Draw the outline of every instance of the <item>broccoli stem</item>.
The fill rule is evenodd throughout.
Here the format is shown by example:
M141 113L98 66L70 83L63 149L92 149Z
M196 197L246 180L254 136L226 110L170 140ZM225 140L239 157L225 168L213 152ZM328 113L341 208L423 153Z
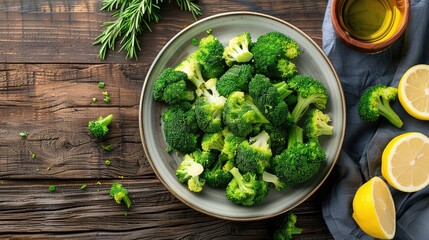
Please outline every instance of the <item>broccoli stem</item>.
M111 114L109 115L104 118L100 117L99 120L98 120L101 125L107 126L111 123L113 119L113 115Z
M123 199L124 203L126 204L127 208L130 208L131 206L131 201L128 196L124 196Z
M308 108L312 101L311 97L305 98L300 97L298 96L297 104L296 105L292 111L291 114L293 117L296 124L302 117Z
M298 126L293 126L295 127L290 128L288 134L288 148L289 148L298 143L302 143L303 141L303 130L302 128Z
M230 170L230 172L236 180L241 191L242 189L245 192L251 192L251 190L245 185L243 177L239 171L238 168L234 167Z
M377 105L378 111L380 115L384 116L387 120L395 126L399 128L401 128L403 124L402 120L400 118L396 113L391 107L389 101L389 99L383 98L379 99L378 98Z
M279 82L272 85L275 87L276 87L278 92L280 96L281 101L282 100L284 99L292 93L292 92L289 88L286 82L284 81Z

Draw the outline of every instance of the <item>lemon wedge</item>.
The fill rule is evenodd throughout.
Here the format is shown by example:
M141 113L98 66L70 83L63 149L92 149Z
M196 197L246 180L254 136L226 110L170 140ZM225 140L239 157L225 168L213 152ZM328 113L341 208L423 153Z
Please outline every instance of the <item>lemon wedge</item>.
M419 64L414 66L407 70L401 78L399 83L398 90L398 98L401 104L406 111L412 116L417 119L424 120L429 120L429 65L425 64Z
M395 207L391 193L386 183L378 176L372 178L361 186L356 193L353 200L353 218L362 230L367 234L375 238L386 239L393 239L396 229L396 216Z
M429 183L429 138L423 134L418 132L408 132L397 136L390 141L383 151L381 167L383 176L389 184L400 191L409 192L416 192L426 187Z

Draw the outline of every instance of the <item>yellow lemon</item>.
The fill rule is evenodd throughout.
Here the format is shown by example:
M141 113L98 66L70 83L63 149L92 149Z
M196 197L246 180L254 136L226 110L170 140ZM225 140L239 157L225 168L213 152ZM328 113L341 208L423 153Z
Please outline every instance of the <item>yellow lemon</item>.
M391 193L386 183L379 177L373 177L359 188L356 193L353 200L353 214L352 216L361 229L366 233L374 238L387 239L391 239L394 237L396 229L396 216L395 207Z
M422 189L429 184L429 138L421 133L417 132L409 132L397 136L390 141L384 150L382 156L382 162L381 167L383 176L389 184L400 191L409 192L414 192Z
M422 120L429 120L429 65L425 64L420 64L412 67L406 71L400 80L398 88L398 98L400 102L403 107L409 114L415 118Z

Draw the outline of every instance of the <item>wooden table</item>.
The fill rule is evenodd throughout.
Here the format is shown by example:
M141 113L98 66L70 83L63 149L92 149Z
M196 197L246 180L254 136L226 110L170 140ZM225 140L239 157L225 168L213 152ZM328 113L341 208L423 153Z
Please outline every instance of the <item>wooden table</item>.
M284 216L249 223L220 220L195 211L175 198L159 181L151 168L141 145L138 121L139 100L146 73L155 57L168 40L186 26L194 22L191 14L180 11L173 1L161 8L162 20L157 24L152 25L153 33L145 32L140 40L144 51L139 54L138 61L125 59L125 53L110 52L106 61L98 59L99 46L92 46L93 40L104 30L99 26L105 21L110 20L109 13L100 11L101 1L89 0L38 1L24 0L2 0L0 4L0 218L1 238L89 238L100 239L115 238L160 239L269 239ZM204 18L222 12L247 10L276 16L299 27L321 45L321 28L327 0L240 1L200 0ZM322 217L319 191L292 211L298 216L298 225L305 230L295 239L332 239ZM88 120L111 113L115 115L108 141L115 148L111 153L100 149L100 142L91 137L86 129ZM129 189L133 207L127 211L124 205L117 205L109 196L109 189L113 181L120 181ZM102 91L109 91L112 103L104 104ZM103 89L97 88L98 81L104 81L107 86ZM56 192L48 192L49 185L56 185ZM25 140L19 137L21 131L29 134ZM96 103L90 103L93 96L99 99ZM88 184L85 190L80 190L81 184ZM104 163L107 158L112 162L109 166Z

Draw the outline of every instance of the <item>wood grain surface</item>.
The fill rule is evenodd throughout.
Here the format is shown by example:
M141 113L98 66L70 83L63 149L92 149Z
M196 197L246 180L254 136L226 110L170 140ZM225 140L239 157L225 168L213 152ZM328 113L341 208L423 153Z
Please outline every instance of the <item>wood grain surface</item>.
M172 37L185 27L195 21L191 14L180 11L173 1L162 5L161 22L151 25L152 32L145 31L140 39L143 50L137 60L126 60L124 52L109 52L106 60L100 60L98 56L99 47L91 44L103 30L100 25L111 18L108 12L99 11L102 2L93 0L31 1L2 0L0 4L0 205L0 238L21 239L194 239L269 239L284 216L248 223L221 220L195 211L175 198L158 180L145 156L139 136L138 111L141 91L147 71L159 51ZM239 1L199 0L204 15L199 19L219 13L234 11L253 11L273 15L291 23L301 29L321 45L321 28L327 0ZM298 216L298 225L305 230L294 239L332 239L322 217L320 195L324 192L320 189L316 194L293 210ZM87 121L111 113L115 116L108 139L101 142L91 137L87 130ZM118 205L109 197L108 191L113 181L120 181L129 189L133 204L131 209ZM109 91L112 103L102 102L103 91ZM101 149L100 144L112 144L114 149L111 153ZM105 81L105 89L97 88L98 81ZM56 192L48 192L49 185L56 185ZM19 137L21 131L29 134L25 140ZM82 184L89 185L84 191L79 188ZM95 97L99 100L95 104L90 101ZM106 159L111 160L111 165L104 164Z

